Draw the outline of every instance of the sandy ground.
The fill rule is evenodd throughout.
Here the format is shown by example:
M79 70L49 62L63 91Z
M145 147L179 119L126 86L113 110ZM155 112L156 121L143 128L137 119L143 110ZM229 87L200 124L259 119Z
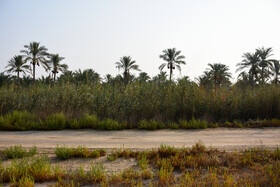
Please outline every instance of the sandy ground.
M51 131L25 131L21 132L17 131L13 132L9 131L10 132L0 131L0 150L10 146L19 144L27 148L36 145L38 149L51 150L58 145L76 146L81 145L90 148L119 148L123 147L127 148L138 149L157 148L161 144L165 144L177 147L188 147L199 141L204 142L206 146L211 146L229 151L242 149L254 146L263 146L271 148L275 147L280 144L280 128L266 128L262 129L258 128L254 129L244 128L232 129L234 128L217 128L213 129L207 128L209 129L191 130L158 130L154 131L138 130L107 131L85 130L73 130Z

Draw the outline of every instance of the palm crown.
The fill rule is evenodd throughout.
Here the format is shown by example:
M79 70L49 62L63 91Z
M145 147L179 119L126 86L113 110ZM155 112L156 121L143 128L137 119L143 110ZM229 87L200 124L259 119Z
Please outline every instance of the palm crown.
M249 53L244 53L242 57L244 57L243 58L242 62L237 64L238 68L236 71L240 71L246 69L244 68L249 68L249 73L252 78L251 84L252 82L252 88L254 88L254 76L256 81L258 78L258 74L260 70L259 69L259 63L260 59L259 58L259 54L257 52L253 53L251 53L247 52Z
M228 82L229 78L231 78L231 73L229 71L229 67L223 64L219 63L215 63L213 64L207 64L211 67L209 68L208 69L210 78L214 81L215 87L215 89L220 86L223 82Z
M5 67L10 69L6 70L8 73L15 72L17 73L17 77L19 78L19 73L21 72L25 74L25 73L27 73L25 72L30 70L30 66L26 65L27 64L23 61L23 57L19 55L20 56L15 56L8 61L8 65Z
M29 45L26 45L23 47L27 49L20 52L24 53L25 61L25 62L30 61L30 62L33 66L33 80L35 83L35 66L38 65L38 67L41 63L45 69L48 69L48 65L47 61L45 57L48 55L47 52L47 48L43 47L45 46L40 46L40 43L36 42L30 42Z
M137 65L135 60L131 60L133 59L129 56L124 56L120 58L120 61L115 63L117 66L115 67L119 70L123 70L124 79L125 83L125 86L128 82L128 79L130 75L130 71L133 70L140 71L139 66Z
M260 74L262 82L265 83L266 81L265 79L270 76L269 66L273 65L272 64L273 59L272 61L272 59L268 59L271 55L272 57L271 51L272 53L272 48L267 48L261 47L263 48L258 48L256 51L257 55L258 53L259 59L259 66L261 69Z
M56 74L60 71L63 72L61 71L66 71L68 68L69 67L65 64L61 64L60 62L64 59L66 58L62 57L61 57L57 54L52 54L49 56L50 60L48 62L48 66L50 67L54 77L54 82L56 78Z
M169 70L170 68L170 81L171 79L173 69L177 68L181 73L181 69L180 64L185 64L185 61L182 59L185 59L185 56L181 55L180 56L181 51L176 51L176 49L175 48L163 50L163 54L159 56L161 58L166 61L168 62L166 63L164 63L159 66L159 70L163 70L163 69L166 65Z

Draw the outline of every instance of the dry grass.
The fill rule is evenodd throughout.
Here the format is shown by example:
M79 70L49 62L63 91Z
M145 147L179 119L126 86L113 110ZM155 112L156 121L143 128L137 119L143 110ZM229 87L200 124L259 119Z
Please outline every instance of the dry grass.
M114 172L108 171L105 166L115 162L105 159L101 162L93 162L89 168L85 169L81 166L78 169L68 168L68 170L62 169L57 164L64 161L60 161L55 165L51 165L50 161L47 157L25 158L15 160L6 165L0 164L0 182L7 182L14 186L31 186L38 182L54 181L54 186L76 186L90 184L100 184L101 186L116 185L126 186L141 185L166 186L170 185L185 186L280 186L280 149L271 150L261 147L257 147L241 151L227 152L215 149L205 147L202 142L198 142L190 148L178 148L162 145L157 149L142 151L134 151L130 149L125 149L111 150L111 153L105 154L101 157L111 156L115 159L136 159L138 164L134 167ZM89 159L83 155L89 151L85 147L78 147L75 154L81 159Z

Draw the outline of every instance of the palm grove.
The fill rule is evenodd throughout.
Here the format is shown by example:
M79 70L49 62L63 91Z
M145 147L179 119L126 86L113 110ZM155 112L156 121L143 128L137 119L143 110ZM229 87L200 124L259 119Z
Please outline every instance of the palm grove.
M163 50L159 57L163 62L159 67L159 74L151 78L146 72L140 72L138 76L134 76L133 72L141 71L136 61L130 56L122 56L115 64L120 74L114 77L108 74L103 78L92 69L69 71L63 57L58 54L52 54L48 52L47 48L36 42L25 45L20 55L14 56L8 63L6 72L10 74L1 73L0 77L1 93L0 99L1 103L0 114L4 115L17 110L30 112L43 118L54 113L62 113L70 118L79 118L86 114L95 114L100 120L110 119L131 124L136 124L142 120L152 120L164 122L178 122L182 120L199 119L214 122L219 122L239 120L244 121L251 119L267 119L280 118L280 90L277 85L279 81L279 60L273 59L272 48L259 48L252 52L243 53L241 62L237 64L238 79L236 83L231 82L232 76L227 65L219 63L209 64L204 73L192 82L187 75L175 80L171 78L176 69L181 72L182 65L186 63L185 57L180 51L173 48ZM41 65L49 75L36 79L36 69ZM32 79L28 74L32 74Z

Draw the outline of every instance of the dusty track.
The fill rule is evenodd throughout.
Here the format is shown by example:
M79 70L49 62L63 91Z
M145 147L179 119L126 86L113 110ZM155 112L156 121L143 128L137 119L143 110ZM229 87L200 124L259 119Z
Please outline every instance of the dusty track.
M207 146L212 146L220 149L224 149L230 151L237 149L241 149L254 146L263 146L271 148L275 147L280 144L280 128L248 129L238 129L219 128L215 129L189 130L167 130L147 131L133 130L111 131L79 130L47 131L35 131L11 132L0 131L0 149L13 145L20 144L25 147L29 147L36 145L40 149L51 149L58 145L76 146L81 145L91 148L121 148L119 147L142 149L151 148L155 148L162 144L166 144L178 147L187 146L185 147L191 146L195 143L201 140Z

